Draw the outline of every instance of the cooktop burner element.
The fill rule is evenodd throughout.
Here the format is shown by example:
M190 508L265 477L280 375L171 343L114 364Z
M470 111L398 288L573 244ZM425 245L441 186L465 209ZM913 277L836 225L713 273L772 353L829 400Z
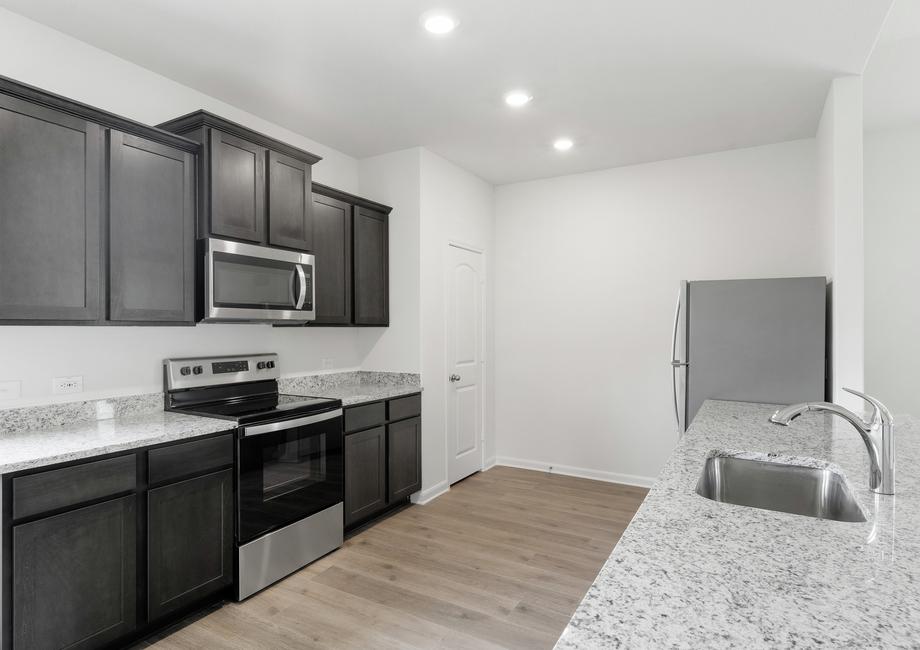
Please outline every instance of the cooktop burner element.
M230 357L209 357L172 359L164 361L165 409L195 415L231 420L239 425L288 419L341 407L341 401L337 399L283 394L279 393L277 379L281 376L277 354L254 354Z

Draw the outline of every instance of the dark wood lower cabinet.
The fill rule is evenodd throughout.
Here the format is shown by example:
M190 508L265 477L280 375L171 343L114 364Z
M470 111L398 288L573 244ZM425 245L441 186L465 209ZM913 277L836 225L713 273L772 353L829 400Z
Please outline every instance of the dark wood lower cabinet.
M4 650L78 648L99 648L127 644L190 612L194 607L212 602L229 593L234 573L234 432L218 435L4 476L2 480L2 599L0 645Z
M345 477L345 528L361 524L388 509L401 503L421 489L421 394L352 406L345 408L345 451L344 455Z
M386 429L382 426L345 436L344 454L345 474L345 526L370 516L385 507L387 503L386 478Z
M148 492L148 620L152 621L182 608L231 584L233 579L233 470L226 470L153 489Z
M414 417L387 425L388 468L388 496L390 503L407 497L421 489L421 417Z
M16 526L12 528L12 607L13 647L17 649L58 648L91 648L100 647L133 632L136 621L136 497L132 495L119 498Z

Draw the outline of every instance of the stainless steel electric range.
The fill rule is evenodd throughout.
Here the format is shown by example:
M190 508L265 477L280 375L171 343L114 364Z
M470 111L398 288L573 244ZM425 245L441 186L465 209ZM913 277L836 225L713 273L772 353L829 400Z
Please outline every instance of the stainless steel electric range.
M236 532L237 556L236 587L238 600L242 600L343 544L343 494L344 490L342 405L341 400L280 394L277 381L280 375L277 354L255 354L227 357L169 359L164 362L165 410L228 420L236 427Z

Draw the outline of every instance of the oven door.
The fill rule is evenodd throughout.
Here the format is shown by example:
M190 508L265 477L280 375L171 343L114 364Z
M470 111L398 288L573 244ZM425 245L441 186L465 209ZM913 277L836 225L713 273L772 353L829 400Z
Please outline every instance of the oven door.
M252 245L211 238L204 242L204 277L205 299L204 319L211 321L306 321L315 319L314 300L314 255Z
M242 544L311 515L343 501L344 483L343 458L343 431L342 408L332 411L284 421L247 426L241 429L238 441L238 502L237 541Z

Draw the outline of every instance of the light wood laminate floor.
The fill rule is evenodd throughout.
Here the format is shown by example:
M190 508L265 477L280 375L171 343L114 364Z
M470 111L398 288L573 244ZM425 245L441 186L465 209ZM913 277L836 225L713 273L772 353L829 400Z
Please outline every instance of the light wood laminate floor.
M427 506L411 506L348 539L342 548L244 602L228 604L145 646L159 649L224 648L235 649L386 648L552 648L575 609L646 494L645 489L498 466L468 478Z

